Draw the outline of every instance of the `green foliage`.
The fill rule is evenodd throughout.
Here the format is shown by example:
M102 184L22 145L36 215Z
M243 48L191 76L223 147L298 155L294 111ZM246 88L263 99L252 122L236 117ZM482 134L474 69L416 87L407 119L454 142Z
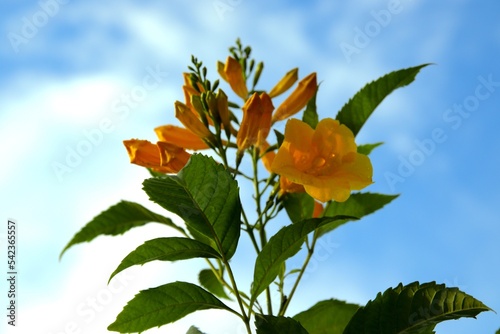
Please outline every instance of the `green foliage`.
M306 193L290 193L285 195L283 200L283 204L290 219L293 223L297 223L306 219L312 218L313 213L314 209L314 199Z
M209 246L198 241L186 238L172 237L168 238L159 238L147 241L129 254L124 258L118 267L111 275L109 281L117 274L125 269L135 265L142 265L148 262L157 260L166 261L172 261L196 258L216 258L220 257L219 253Z
M315 129L319 121L319 119L316 106L316 103L317 89L316 92L312 98L309 101L304 112L302 120L306 123L311 126L311 128Z
M211 158L196 153L190 159L188 163L177 176L166 176L162 178L153 178L143 181L144 189L152 201L156 202L164 208L178 215L183 218L190 233L197 240L205 243L220 252L221 256L230 259L236 250L240 234L240 224L241 206L239 198L239 191L237 183L223 166L218 164Z
M154 327L159 327L166 324L174 322L193 312L208 309L223 309L239 315L214 296L196 285L185 282L174 282L157 287L141 291L131 300L127 304L117 318L108 328L108 330L124 333L130 333L141 332Z
M200 331L197 327L193 326L191 326L188 330L186 334L204 334L204 333Z
M293 317L296 320L307 330L309 334L342 334L351 317L356 313L360 306L333 299L330 299L319 302L307 310L301 312Z
M356 135L379 104L391 93L396 89L407 85L414 81L415 77L422 68L428 66L428 64L417 66L392 72L366 85L349 100L342 108L337 115L336 118L340 123L345 125Z
M326 207L323 214L326 217L337 216L342 215L355 217L359 219L380 209L399 196L397 195L386 195L374 193L355 193L350 196L346 202L331 202ZM337 220L322 227L319 232L319 236L325 234L348 222L348 220Z
M309 334L300 323L293 319L288 317L278 316L279 317L266 315L257 314L255 322L257 330L257 334L281 334L285 333L294 334Z
M174 224L170 219L152 212L139 204L127 201L122 201L111 207L97 216L79 231L64 248L60 255L60 258L68 248L76 244L90 241L101 235L117 235L122 234L135 227L142 226L151 222L157 222L171 227L181 232L185 232L182 228Z
M254 271L254 277L251 290L251 300L254 301L274 280L280 271L282 264L289 258L296 254L300 249L305 240L305 236L320 226L341 219L345 219L345 217L328 217L324 218L310 219L294 224L283 227L275 234L263 248L256 259Z
M344 334L394 334L399 333L414 334L433 333L435 327L439 322L464 317L475 317L481 312L491 310L486 305L456 288L446 288L444 284L437 284L433 282L421 284L417 282L404 286L400 283L396 288L389 288L383 294L379 293L374 300L370 301L356 312L345 329Z
M201 285L210 292L216 296L220 298L230 299L226 293L223 286L220 281L211 269L205 269L200 271L198 278Z
M357 152L361 154L368 155L372 152L372 150L379 146L383 144L382 142L377 142L379 143L370 144L358 145L357 150Z
M431 334L438 322L463 317L473 317L490 309L479 301L457 289L434 283L399 285L382 293L362 307L334 299L323 300L292 318L284 316L314 253L318 238L351 221L360 219L384 207L398 196L373 193L354 193L344 202L327 202L322 212L318 214L319 203L307 193L290 193L280 187L279 175L270 172L267 178L262 178L260 161L265 155L267 164L283 142L284 135L274 128L275 142L263 144L261 134L268 141L272 116L265 105L248 107L244 94L245 114L258 113L262 118L249 117L240 121L241 110L233 112L232 108L241 108L227 99L225 92L215 93L220 80L210 81L205 66L193 56L188 75L192 90L199 93L192 96L198 119L183 115L181 122L205 142L221 160L199 154L189 155L181 149L169 151L170 143L160 148L159 157L149 151L133 161L143 161L152 176L142 184L149 199L180 218L185 226L180 227L167 218L157 214L136 203L122 201L97 216L72 238L61 254L75 244L90 241L101 235L117 235L150 222L156 222L173 228L182 236L165 235L145 242L127 255L110 276L110 280L118 273L134 265L141 265L155 260L172 261L200 258L207 262L208 268L201 270L198 276L199 285L185 282L175 282L140 291L123 309L108 329L120 332L140 332L174 322L193 312L209 309L225 310L238 316L245 325L247 333L270 334L330 334L373 333L382 334L407 333ZM390 73L366 85L337 113L337 119L357 134L378 105L393 91L412 82L426 64ZM239 40L229 51L239 64L229 69L219 62L221 76L232 87L245 85L236 71L242 70L245 81L253 75L252 95L264 67L263 63L250 58L251 47L244 47ZM244 254L248 266L254 267L250 293L240 290L230 260L238 249L241 230L247 234L256 254ZM301 175L294 182L323 176L323 171L338 167L320 156L309 160L301 151L305 172L295 165ZM237 180L252 182L255 207L245 211L240 201L240 191ZM315 129L319 121L316 103L316 92L308 102L302 118L303 122ZM292 224L270 224L284 207ZM246 126L253 145L241 147L241 126ZM367 155L383 143L357 145L358 152ZM287 260L295 256L304 258L301 267L287 270ZM302 107L313 91L308 87L307 95L295 95L296 101ZM247 154L251 160L252 174L240 163ZM334 132L330 138L325 138L325 146L338 144ZM219 298L232 300L238 309L229 308ZM299 148L305 151L323 149L316 141L311 147ZM191 326L186 334L203 334L197 327ZM176 175L159 173L165 170L180 170ZM267 315L261 304L266 299ZM289 152L291 160L296 159L294 152ZM269 230L278 231L268 238ZM236 156L235 165L228 162ZM298 253L303 246L307 252ZM255 318L255 328L250 327ZM267 152L260 152L265 145Z

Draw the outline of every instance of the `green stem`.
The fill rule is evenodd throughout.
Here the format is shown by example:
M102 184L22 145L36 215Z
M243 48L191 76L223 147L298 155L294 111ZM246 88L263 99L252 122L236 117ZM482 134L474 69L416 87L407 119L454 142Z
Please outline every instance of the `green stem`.
M287 309L302 278L306 268L311 259L314 252L314 248L316 243L317 237L316 231L315 230L310 248L309 246L306 238L306 243L308 246L308 252L303 264L300 270L297 278L291 290L287 300L285 302L281 307L281 308L278 315L280 316L284 316Z

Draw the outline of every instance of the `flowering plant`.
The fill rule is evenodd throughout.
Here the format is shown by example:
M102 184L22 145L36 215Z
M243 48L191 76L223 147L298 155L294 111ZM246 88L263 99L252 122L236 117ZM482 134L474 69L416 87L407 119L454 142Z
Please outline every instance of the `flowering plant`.
M392 72L366 85L333 118L317 119L316 96L319 87L315 72L305 76L280 104L275 98L291 89L298 80L298 69L290 70L270 91L256 88L264 66L251 58L251 49L237 42L224 63L217 62L217 71L241 103L233 102L219 86L219 80L209 81L206 67L194 56L188 73L184 73L184 102L175 101L175 115L184 127L166 125L155 128L157 143L135 139L123 141L131 162L147 168L152 175L142 185L151 200L183 220L183 226L136 203L122 201L97 216L77 233L63 250L101 235L117 235L150 222L156 222L173 229L178 236L166 236L147 241L128 254L111 274L110 279L129 267L155 261L173 261L204 258L208 266L199 272L199 285L186 282L174 282L138 292L107 329L119 332L140 332L174 322L193 312L208 309L225 310L240 318L248 333L292 333L431 333L439 321L474 316L490 308L460 290L432 282L421 284L417 282L390 288L363 307L333 299L321 301L309 309L290 317L285 315L320 239L340 226L372 213L394 200L397 196L360 191L372 184L373 168L368 154L381 143L357 145L354 138L379 103L394 90L410 84L424 65ZM244 288L237 282L231 260L253 261L253 278L251 286ZM255 251L255 256L236 256L241 235L247 235ZM253 186L254 205L240 201L240 186L247 188L249 183ZM289 270L286 260L303 255L303 265ZM286 213L291 223L276 227L276 218ZM286 120L284 135L274 125ZM187 333L203 333L193 326ZM304 109L301 119L295 117ZM278 231L269 236L270 229ZM210 156L199 153L208 151Z

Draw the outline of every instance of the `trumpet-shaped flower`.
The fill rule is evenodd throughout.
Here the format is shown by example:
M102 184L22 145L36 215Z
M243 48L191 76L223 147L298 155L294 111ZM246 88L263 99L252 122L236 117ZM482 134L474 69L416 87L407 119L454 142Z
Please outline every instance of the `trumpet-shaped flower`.
M285 74L285 75L276 85L276 86L271 89L268 94L272 98L273 98L283 93L291 87L298 79L298 68L295 68Z
M176 145L185 149L195 150L208 149L209 147L203 140L188 129L172 125L166 125L155 128L154 130L158 137L160 141Z
M286 98L276 110L273 115L272 119L272 123L285 119L295 114L305 107L310 99L313 97L317 89L316 73L313 72L309 75L301 80L298 84L297 88Z
M240 97L245 100L248 96L248 90L246 85L246 81L242 66L237 60L231 57L228 57L223 67L223 63L218 62L218 71L221 76L224 80L228 82L233 91Z
M360 190L372 183L372 166L369 158L365 155L357 153L357 149L352 131L334 119L327 118L320 121L315 130L305 123L296 119L291 119L287 121L284 140L274 159L271 168L273 172L285 177L290 181L304 186L305 191L314 198L322 202L333 200L342 202L348 199L352 190Z
M243 118L237 136L237 142L238 150L242 151L253 145L257 144L259 140L264 141L268 134L271 126L271 115L274 108L270 98L266 93L254 93L246 102L242 108L243 110Z
M150 168L158 172L165 173L177 173L183 168L189 159L190 154L185 151L181 148L169 143L159 142L156 145L146 140L139 140L134 139L123 141L129 155L130 162L145 167Z
M175 115L185 127L200 138L210 142L215 142L215 138L208 128L196 115L191 108L179 101L175 101Z

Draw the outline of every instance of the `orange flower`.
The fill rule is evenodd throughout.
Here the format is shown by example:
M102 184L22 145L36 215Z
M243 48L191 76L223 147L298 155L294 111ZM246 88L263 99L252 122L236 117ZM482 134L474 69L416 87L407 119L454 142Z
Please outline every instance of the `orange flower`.
M195 150L208 149L209 147L204 141L189 130L184 128L172 125L164 125L154 129L160 141L176 145L185 149Z
M171 144L163 142L158 142L156 145L146 140L137 140L133 139L123 141L130 158L130 162L145 167L150 168L158 172L167 173L177 173L183 168L189 159L190 155L181 148Z
M286 193L300 193L305 192L304 186L300 184L295 183L291 181L286 177L282 175L280 177L280 191L283 196Z
M179 101L175 101L175 115L181 122L184 126L200 138L210 142L215 142L214 135L210 131L190 108L186 105Z
M322 202L333 200L340 202L347 200L352 190L360 190L372 183L372 166L368 156L357 153L357 149L352 131L334 119L328 118L320 121L315 130L305 123L296 119L289 119L286 125L284 140L271 166L272 171L293 182L304 186L306 192L314 198Z
M242 151L249 147L258 143L260 138L262 142L266 138L271 126L271 114L274 108L270 98L266 93L254 93L245 103L243 107L243 117L237 137L237 142L238 150Z
M308 101L313 97L317 89L316 73L313 72L309 75L300 81L297 87L285 101L277 108L272 118L272 123L275 123L277 121L283 120L295 114L307 105Z
M245 100L248 96L248 90L246 85L246 81L241 64L235 59L231 57L228 57L224 66L220 61L217 65L219 73L224 80L228 82L233 91L240 97Z
M314 202L314 206L312 218L319 218L322 213L323 213L324 209L323 205L320 203L316 201Z
M294 68L296 69L293 69L287 73L285 75L276 85L276 86L272 88L269 92L269 97L273 98L283 93L291 87L298 79L298 68Z

